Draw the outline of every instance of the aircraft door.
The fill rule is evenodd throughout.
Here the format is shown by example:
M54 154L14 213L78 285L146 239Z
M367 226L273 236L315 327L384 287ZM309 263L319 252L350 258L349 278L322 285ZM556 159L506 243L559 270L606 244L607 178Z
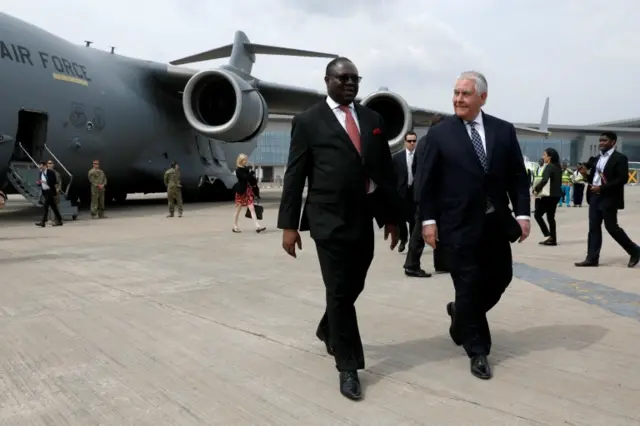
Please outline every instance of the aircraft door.
M23 161L30 161L28 155L32 157L36 162L43 161L45 156L45 146L47 137L48 119L48 115L44 112L22 109L18 115L18 126L16 135L16 146L12 160ZM17 143L21 143L26 153L17 145Z

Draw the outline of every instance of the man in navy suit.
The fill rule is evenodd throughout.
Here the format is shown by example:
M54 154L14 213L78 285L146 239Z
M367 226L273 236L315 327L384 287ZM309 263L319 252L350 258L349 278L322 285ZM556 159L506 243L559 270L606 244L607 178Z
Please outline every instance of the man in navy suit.
M448 117L430 129L426 136L424 151L419 159L421 169L419 187L421 191L419 206L425 242L433 248L437 246L444 250L455 289L455 301L447 304L447 312L451 318L450 335L455 343L463 346L470 359L471 374L482 379L491 379L492 371L487 358L491 348L491 336L486 314L499 300L512 279L512 256L510 242L527 239L530 231L530 206L529 181L514 126L510 123L482 112L488 93L486 79L481 73L471 71L460 74L453 92L453 103L455 115ZM516 217L511 215L510 202Z
M56 203L57 189L56 191L57 180L56 173L50 168L48 166L53 164L51 160L48 162L40 162L40 178L36 183L41 187L44 211L42 220L40 222L36 222L36 226L45 227L48 218L49 208L53 211L56 219L53 226L61 226L63 222Z

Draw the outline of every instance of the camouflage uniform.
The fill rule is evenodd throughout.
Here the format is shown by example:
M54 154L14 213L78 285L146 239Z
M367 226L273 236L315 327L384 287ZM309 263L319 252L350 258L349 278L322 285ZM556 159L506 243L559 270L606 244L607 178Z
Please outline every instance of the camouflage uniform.
M173 217L175 208L177 205L178 212L178 216L182 218L183 210L183 204L180 179L180 170L173 167L171 167L164 173L164 182L167 189L167 194L169 209L169 213L168 217Z
M102 218L104 217L105 201L105 188L107 184L107 179L103 170L98 168L91 168L88 173L88 178L91 185L91 214L93 219L97 217ZM103 185L102 189L98 188L98 185Z

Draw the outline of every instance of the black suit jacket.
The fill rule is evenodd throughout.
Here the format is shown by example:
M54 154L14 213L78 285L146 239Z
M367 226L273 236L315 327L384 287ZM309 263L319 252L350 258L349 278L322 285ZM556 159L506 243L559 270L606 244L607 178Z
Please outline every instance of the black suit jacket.
M397 223L398 198L395 189L393 165L383 120L377 112L355 103L355 109L360 129L362 156L358 152L351 140L327 103L323 100L305 111L295 116L292 121L290 149L278 219L278 228L309 230L313 239L332 239L353 240L359 238L363 231L371 229L372 215L380 227ZM367 196L365 189L366 179L372 179L377 186L374 193ZM308 180L308 194L301 216L302 199L305 180Z
M562 170L560 166L550 163L545 166L543 172L542 179L534 188L534 192L540 192L545 185L550 181L549 194L550 197L562 197Z
M257 181L255 176L249 168L245 167L237 167L235 173L238 182L234 185L234 189L235 193L242 194L246 192L248 185L252 187L257 187ZM255 189L254 194L255 196Z
M604 179L601 179L600 193L601 197L600 206L603 208L612 208L620 210L624 209L624 188L628 181L629 165L627 156L615 150L607 161L606 165L603 171ZM600 156L592 157L584 164L590 171L588 178L589 185L592 185L596 172L596 167ZM587 194L588 202L592 194L588 190Z
M57 194L56 186L57 184L57 179L56 175L54 171L50 169L47 169L46 172L47 185L49 186L49 190L51 195L55 197ZM40 184L41 189L42 188L42 184Z
M413 201L413 194L408 194L408 179L407 156L407 150L403 150L392 156L396 180L396 188L400 198L404 200ZM414 150L412 165L412 170L416 169L413 165L416 163L416 154ZM412 172L414 177L415 173Z
M496 214L504 224L504 234L495 237L510 239L515 220L511 214L510 201L516 216L530 216L529 182L514 126L510 123L482 112L489 172L484 171L473 146L463 121L455 115L448 117L430 129L425 138L419 173L421 192L419 206L421 220L437 220L439 224L439 240L452 246L475 245L481 237L485 219L486 201L490 200L496 210Z

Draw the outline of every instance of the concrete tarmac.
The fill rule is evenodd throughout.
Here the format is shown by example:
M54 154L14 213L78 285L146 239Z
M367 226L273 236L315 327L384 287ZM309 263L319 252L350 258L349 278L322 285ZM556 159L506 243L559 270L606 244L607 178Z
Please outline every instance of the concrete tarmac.
M103 425L118 426L261 425L468 426L571 425L615 426L640 425L640 267L627 269L628 256L605 234L600 268L578 269L572 264L585 256L588 208L558 208L559 246L547 248L536 243L543 238L534 223L530 240L514 245L515 279L489 318L493 333L494 380L482 381L472 377L464 351L450 342L445 304L453 298L453 287L448 274L420 280L403 276L404 254L392 252L378 231L375 258L357 308L368 368L360 374L366 399L353 403L340 395L335 365L313 333L324 307L324 292L314 245L306 232L298 259L290 259L281 248L281 232L275 229L278 201L278 192L265 191L265 234L256 234L250 219L240 218L243 233L232 234L232 204L186 204L184 218L166 218L166 202L138 196L125 206L107 210L108 220L90 220L85 210L77 221L43 229L33 226L40 213L11 196L9 206L0 213L0 425ZM640 242L640 187L627 189L627 207L620 215L620 224L636 242ZM434 269L428 249L422 259L426 270Z

